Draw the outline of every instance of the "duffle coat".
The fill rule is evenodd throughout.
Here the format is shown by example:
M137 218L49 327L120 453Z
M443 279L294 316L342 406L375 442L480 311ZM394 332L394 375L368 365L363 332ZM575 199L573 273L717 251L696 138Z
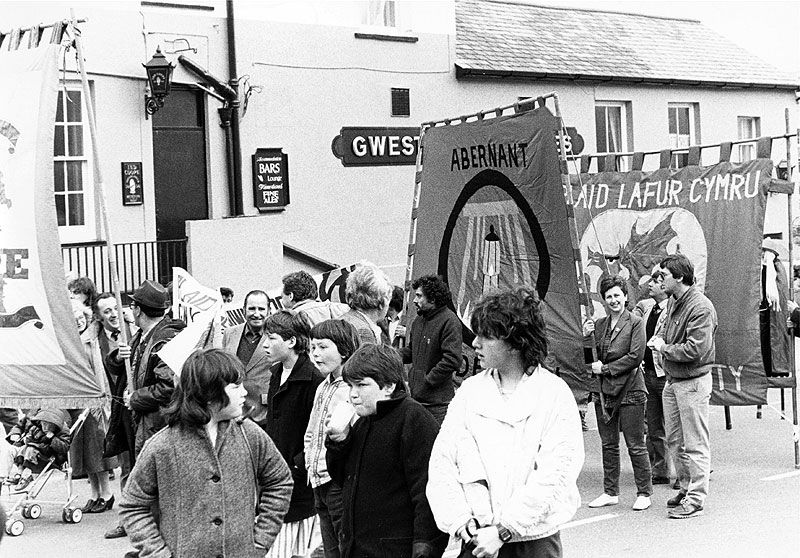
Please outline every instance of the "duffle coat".
M428 476L428 461L438 430L438 424L431 414L404 392L390 399L377 402L377 414L360 418L352 428L346 440L338 443L327 439L327 463L331 478L343 487L343 508L341 542L342 558L384 557L391 558L435 558L441 556L447 543L447 537L437 529L425 492Z
M248 558L263 557L279 531L291 497L292 481L287 465L268 436L249 419L238 424L234 421L219 422L216 448L203 428L167 427L146 442L126 485L120 505L122 521L132 543L139 552L139 558ZM155 504L160 512L160 523L156 522L151 508ZM255 509L256 477L259 488L257 515Z

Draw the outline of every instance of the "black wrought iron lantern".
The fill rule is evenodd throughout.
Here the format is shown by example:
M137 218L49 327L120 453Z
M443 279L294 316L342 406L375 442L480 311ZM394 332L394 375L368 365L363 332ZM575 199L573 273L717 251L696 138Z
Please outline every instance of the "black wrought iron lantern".
M151 95L145 95L145 107L147 115L151 115L164 106L164 98L169 94L171 85L172 74L174 66L161 52L158 46L156 52L153 57L148 63L143 65L146 70Z

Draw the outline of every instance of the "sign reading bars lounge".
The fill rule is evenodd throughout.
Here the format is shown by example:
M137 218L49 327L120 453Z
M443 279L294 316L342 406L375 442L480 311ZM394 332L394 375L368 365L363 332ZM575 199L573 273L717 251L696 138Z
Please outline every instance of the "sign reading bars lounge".
M416 164L419 131L419 127L401 127L397 128L381 127L342 127L339 135L332 140L332 150L335 156L341 160L343 166L369 166L412 165Z

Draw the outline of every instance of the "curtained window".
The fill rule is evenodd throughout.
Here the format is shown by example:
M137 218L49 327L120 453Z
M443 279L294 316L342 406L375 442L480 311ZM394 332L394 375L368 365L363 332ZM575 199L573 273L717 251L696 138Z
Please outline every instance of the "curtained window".
M364 7L362 22L364 25L378 27L397 27L396 10L396 0L369 0Z
M759 137L761 133L760 124L760 117L737 116L738 140L755 139ZM756 158L756 143L747 143L738 145L739 158L739 162L745 162Z
M95 227L92 206L93 199L89 165L90 146L88 132L85 125L86 114L82 90L77 89L63 88L59 91L54 132L53 157L53 171L55 203L61 241L66 243L90 240L94 240Z
M625 152L629 150L628 133L628 115L627 104L623 102L597 102L595 108L596 137L598 153L614 153ZM619 157L617 163L617 170L623 171L627 169L627 158Z
M684 148L695 145L699 142L699 135L696 130L697 108L697 103L668 103L668 129L669 133L670 147L677 148ZM688 165L688 152L673 153L672 162L672 168L680 168Z

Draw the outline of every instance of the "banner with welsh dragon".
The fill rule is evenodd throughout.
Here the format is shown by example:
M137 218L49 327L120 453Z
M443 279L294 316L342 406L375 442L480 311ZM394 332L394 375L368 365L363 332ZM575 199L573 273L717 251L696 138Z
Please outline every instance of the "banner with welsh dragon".
M767 387L786 387L795 380L789 376L788 356L780 343L762 351L758 309L762 300L762 239L767 195L772 173L772 160L759 159L740 164L722 162L710 167L690 166L679 169L660 169L656 171L606 172L571 177L580 252L595 317L605 313L597 287L603 275L618 274L629 283L629 302L632 308L639 297L647 296L646 286L652 269L668 254L681 253L688 257L695 267L696 286L708 296L716 308L719 323L716 333L716 362L712 403L724 405L747 405L765 403ZM765 354L771 354L771 362L765 368Z

